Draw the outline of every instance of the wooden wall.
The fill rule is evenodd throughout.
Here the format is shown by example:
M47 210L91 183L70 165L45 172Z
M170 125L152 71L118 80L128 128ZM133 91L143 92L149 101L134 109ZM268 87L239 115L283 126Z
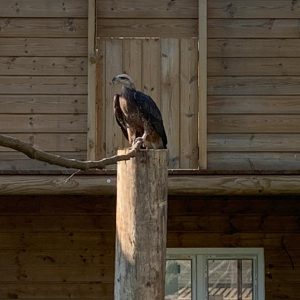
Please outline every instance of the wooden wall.
M72 298L86 300L93 299L104 300L113 299L115 219L115 198L69 196L65 197L42 196L8 197L0 196L0 299L59 299L64 300ZM300 250L299 199L290 197L281 198L219 197L211 198L205 197L169 198L168 247L263 247L265 251L265 262L266 300L274 300L285 299L298 300L300 292Z
M220 169L299 170L300 166L299 146L300 134L300 54L298 50L300 45L299 26L300 7L299 2L284 0L277 1L261 0L208 0L208 7L208 129L209 135L208 158L208 166L212 169Z
M75 158L86 158L86 145L87 77L87 1L81 0L32 0L28 1L22 0L17 2L1 1L0 8L0 133L12 135L38 146L44 150ZM52 168L44 164L29 161L23 156L15 152L0 148L0 169L19 169Z
M278 1L260 0L208 0L208 141L208 168L216 170L299 170L300 166L299 152L300 130L300 51L299 23L300 7L298 1L282 0ZM118 1L98 0L98 35L102 37L126 37L197 38L198 14L198 0L174 1L142 1L122 0ZM184 128L186 137L193 139L188 128ZM190 101L180 97L182 107ZM174 147L174 141L171 137L170 148ZM191 167L191 165L179 164L180 167ZM193 105L191 110L197 109Z

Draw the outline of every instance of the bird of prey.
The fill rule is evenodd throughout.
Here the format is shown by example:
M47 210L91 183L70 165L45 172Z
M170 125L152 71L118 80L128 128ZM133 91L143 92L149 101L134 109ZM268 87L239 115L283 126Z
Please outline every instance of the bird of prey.
M151 97L135 89L135 86L131 77L126 74L119 74L112 79L113 84L117 83L122 85L121 94L116 94L114 97L114 114L117 122L126 138L129 142L131 146L138 141L142 141L143 145L146 149L163 149L167 148L167 139L166 135L160 110L159 109Z

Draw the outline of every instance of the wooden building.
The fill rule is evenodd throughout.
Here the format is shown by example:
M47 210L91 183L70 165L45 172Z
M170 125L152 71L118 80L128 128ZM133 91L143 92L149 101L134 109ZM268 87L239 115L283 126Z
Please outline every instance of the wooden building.
M177 262L166 269L174 280L168 289L189 299L193 293L193 300L259 300L300 299L300 134L300 2L296 0L118 0L31 0L5 1L0 2L0 133L12 135L50 152L77 159L92 159L111 155L126 144L112 116L112 96L116 92L110 81L114 75L125 71L133 77L138 88L153 96L161 108L169 141L170 158L169 165L168 256L170 262ZM27 159L24 155L1 147L0 155L0 299L113 299L115 220L115 170L78 175L65 182L70 171ZM236 271L229 271L230 282L204 271L223 269L229 261L236 265ZM246 277L243 266L250 262L250 272Z

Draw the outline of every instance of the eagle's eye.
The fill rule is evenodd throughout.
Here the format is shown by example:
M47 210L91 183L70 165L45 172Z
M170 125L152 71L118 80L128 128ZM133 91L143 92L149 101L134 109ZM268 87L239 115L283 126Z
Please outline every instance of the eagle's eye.
M128 78L121 76L120 79L122 80L126 80Z

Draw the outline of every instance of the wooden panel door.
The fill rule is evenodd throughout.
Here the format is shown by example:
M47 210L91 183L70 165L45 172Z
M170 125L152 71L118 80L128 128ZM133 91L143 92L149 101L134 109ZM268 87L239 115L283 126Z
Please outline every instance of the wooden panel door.
M116 154L118 148L122 148L128 145L121 132L113 116L113 95L120 92L120 87L113 87L111 80L118 73L128 73L133 79L138 89L151 96L161 110L168 139L169 159L169 168L198 168L198 59L198 40L191 38L102 38L98 40L99 56L98 70L97 74L98 94L100 124L99 135L101 150L100 157Z

